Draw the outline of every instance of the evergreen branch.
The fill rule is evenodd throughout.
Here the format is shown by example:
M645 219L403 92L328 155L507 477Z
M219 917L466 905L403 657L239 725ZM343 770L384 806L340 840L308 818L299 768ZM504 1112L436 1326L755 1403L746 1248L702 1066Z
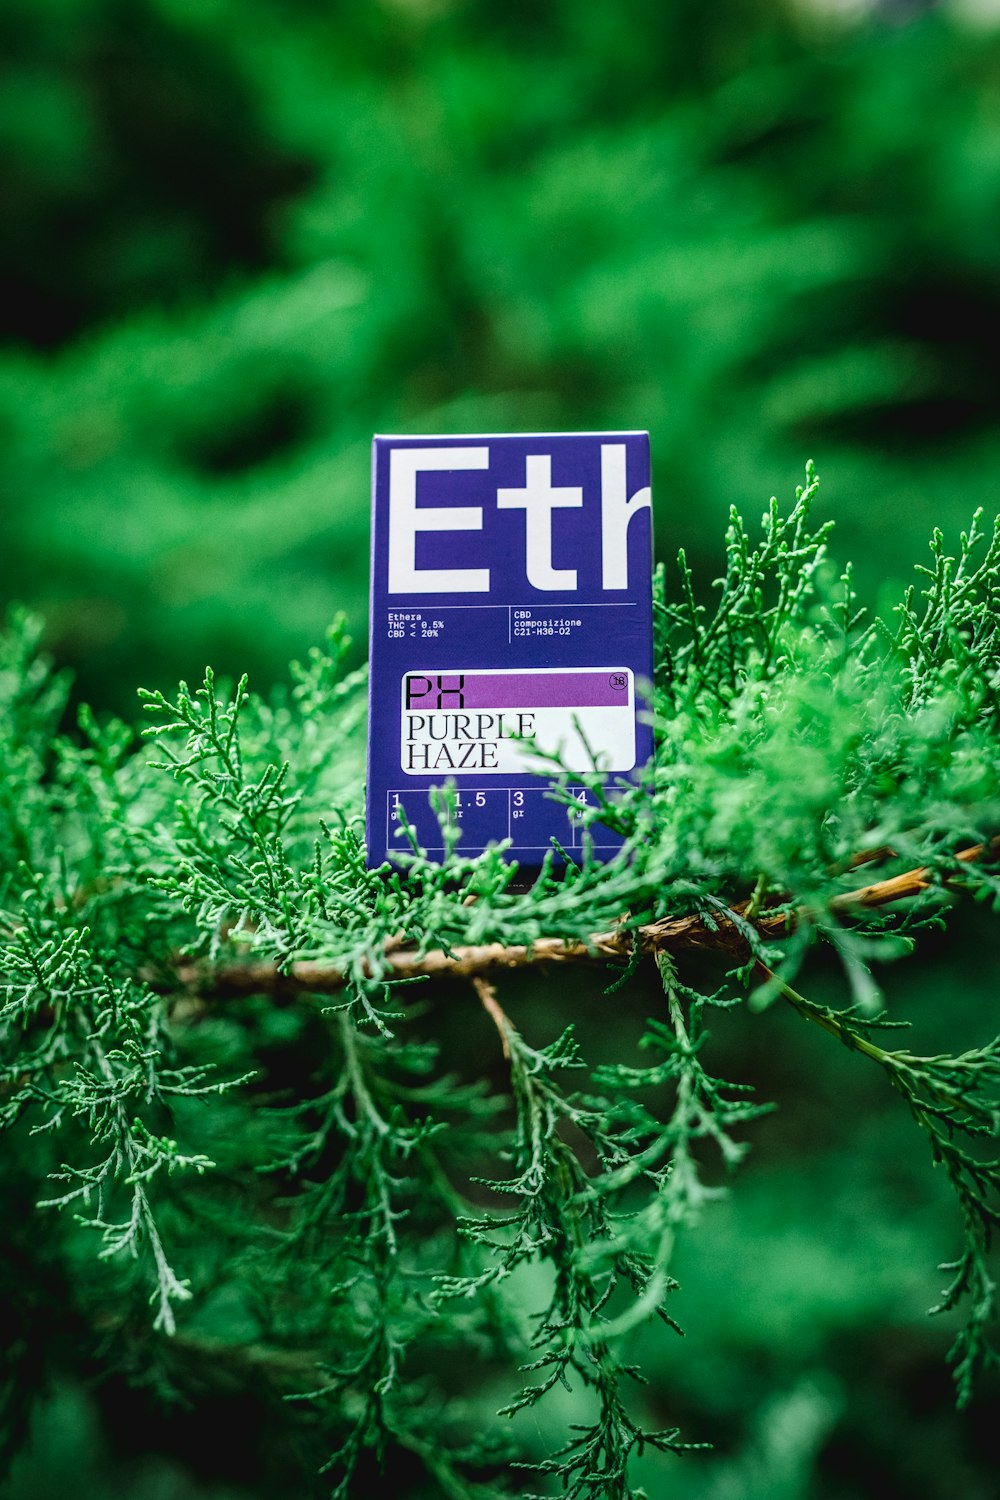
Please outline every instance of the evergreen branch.
M664 1170L653 1170L644 1137L661 1129L642 1109L614 1109L604 1100L565 1094L557 1083L558 1070L583 1067L571 1031L544 1049L531 1048L499 1005L492 987L480 977L474 986L501 1035L510 1065L516 1120L512 1149L514 1176L483 1185L515 1199L515 1208L502 1214L466 1219L465 1234L494 1259L485 1276L496 1280L544 1254L559 1266L549 1305L536 1316L529 1361L521 1368L532 1378L501 1414L512 1416L541 1402L558 1386L572 1388L575 1381L594 1394L597 1410L592 1422L575 1424L579 1434L549 1458L521 1466L557 1477L567 1496L622 1500L637 1495L629 1481L630 1454L647 1446L673 1452L685 1450L677 1431L648 1430L631 1415L623 1386L638 1374L616 1353L615 1342L639 1318L658 1314L675 1328L663 1302L676 1283L666 1274L663 1260L667 1225L676 1221L678 1199ZM641 1174L649 1180L655 1226L638 1235L632 1213L620 1219L611 1213L610 1201ZM561 1136L564 1126L571 1126L588 1144L604 1167L626 1169L637 1151L635 1170L592 1181L579 1155ZM607 1307L620 1284L629 1285L637 1295L638 1318L609 1318ZM483 1284L483 1274L442 1282L438 1297L449 1301ZM657 1154L663 1155L675 1137L669 1131ZM660 1255L649 1253L659 1231Z
M960 878L960 874L927 864L886 879L851 891L834 895L829 903L832 911L847 911L859 907L877 907L912 898L936 886L947 888L956 884ZM989 840L955 852L950 858L963 865L992 860L1000 854L1000 835Z
M357 1493L362 1456L406 1449L440 1492L461 1500L495 1495L498 1458L456 1415L471 1356L490 1383L515 1364L524 1378L505 1413L546 1405L566 1382L578 1393L580 1424L542 1449L528 1422L513 1422L518 1461L577 1500L634 1497L634 1460L644 1447L674 1454L685 1444L646 1409L624 1341L643 1322L674 1324L673 1252L747 1151L745 1132L767 1106L712 1071L707 1016L774 993L888 1076L956 1193L965 1234L940 1306L971 1308L952 1353L961 1401L990 1357L985 1330L996 1298L988 1255L1000 1179L988 1146L997 1131L1000 1046L929 1056L887 1044L867 960L894 957L944 921L959 890L1000 910L1000 708L1000 546L975 521L952 560L936 535L921 604L908 594L893 628L859 619L849 576L826 571L826 529L810 523L811 473L787 516L772 502L758 543L734 513L715 610L702 602L685 563L675 602L657 575L653 763L611 788L552 759L537 766L584 834L579 863L545 861L530 890L519 889L502 846L464 856L449 786L434 795L447 830L443 860L430 859L405 821L396 863L368 870L360 831L365 674L345 672L342 631L270 701L206 675L199 691L147 695L159 760L147 762L128 729L82 717L73 736L58 729L65 693L37 655L37 632L25 621L0 646L0 1119L27 1164L33 1198L63 1206L80 1306L112 1343L128 1338L130 1368L142 1368L137 1318L107 1327L107 1285L129 1293L142 1272L160 1329L195 1337L204 1307L240 1306L266 1346L285 1350L303 1401L323 1416L333 1494ZM495 977L536 965L605 962L620 992L651 954L662 978L663 1008L646 1023L635 1067L609 1052L588 1064L571 1030L544 1042L515 1025L496 994ZM430 977L470 979L501 1041L456 1080L439 1056ZM835 949L856 1001L844 1011L813 1005L790 982L815 941ZM621 836L622 852L599 864L588 835L598 821ZM701 956L728 961L725 991L687 981L709 969ZM487 1081L506 1065L504 1094Z
M550 963L563 964L584 961L627 962L637 945L641 954L680 953L693 949L733 951L735 934L712 919L696 914L631 926L626 923L577 942L542 935L529 944L490 943L421 952L408 948L402 933L386 938L378 964L363 963L361 972L398 981L440 977L475 979L493 972ZM283 967L265 962L224 964L209 968L184 960L176 965L175 979L158 981L162 993L183 992L204 999L228 999L252 994L305 992L317 995L337 994L348 984L351 977L335 967L316 961L297 961ZM922 865L883 880L832 895L828 908L831 913L847 913L860 908L875 908L916 897L932 889L946 890L960 880L959 872L947 870L944 860L940 866ZM816 922L821 914L809 906L790 910L770 900L778 909L757 911L751 926L763 938L778 936L797 925ZM1000 852L1000 836L948 856L963 866L995 858ZM730 906L731 915L745 920L752 909L750 900ZM851 867L878 856L857 855Z
M954 1274L933 1313L951 1311L967 1299L968 1315L949 1356L954 1365L959 1405L964 1406L971 1398L976 1377L991 1366L1000 1367L1000 1352L990 1342L988 1330L997 1313L997 1286L987 1260L992 1234L1000 1225L1000 1159L986 1159L962 1143L961 1137L995 1140L1000 1130L1000 1036L986 1046L957 1055L916 1056L907 1051L882 1048L868 1034L879 1019L865 1021L850 1012L837 1012L807 999L762 964L757 965L765 978L800 1015L878 1065L904 1099L915 1121L926 1134L934 1162L942 1165L960 1207L964 1243L959 1259L940 1268Z

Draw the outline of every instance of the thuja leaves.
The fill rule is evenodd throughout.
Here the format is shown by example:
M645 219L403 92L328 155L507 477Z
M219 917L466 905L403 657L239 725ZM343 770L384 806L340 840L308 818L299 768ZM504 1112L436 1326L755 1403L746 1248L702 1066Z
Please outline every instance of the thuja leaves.
M907 1014L886 1015L873 966L918 948L963 896L1000 909L1000 542L977 515L953 557L936 533L928 566L890 619L867 621L811 512L817 483L811 471L787 513L773 501L758 532L733 513L714 595L681 566L656 580L655 760L608 791L602 766L582 775L538 759L583 826L579 861L554 851L529 886L499 846L469 858L455 836L437 863L404 824L394 864L368 870L363 843L364 672L347 672L341 625L269 700L207 672L198 688L143 695L147 734L87 714L65 733L66 683L45 664L37 623L17 616L0 643L0 944L0 1121L33 1183L41 1223L62 1210L76 1296L104 1357L188 1400L187 1366L231 1382L235 1354L310 1414L326 1446L318 1494L353 1496L395 1449L426 1473L431 1492L466 1500L527 1491L629 1500L651 1452L670 1464L687 1439L659 1417L632 1349L642 1326L673 1342L683 1319L673 1257L741 1163L767 1103L712 1057L734 1007L780 1004L849 1049L858 1067L879 1069L951 1186L957 1249L939 1306L966 1313L952 1355L961 1402L992 1357L1000 1056L996 1043L940 1054L897 1045ZM504 971L535 967L555 996L593 959L611 966L602 1016L618 1018L603 1049L584 1025L550 1035ZM843 1005L810 999L812 954L822 947L842 970ZM624 1042L623 1016L655 961L661 996ZM623 835L622 853L597 863L585 835L597 817ZM485 1432L471 1389L495 1392L496 1424Z

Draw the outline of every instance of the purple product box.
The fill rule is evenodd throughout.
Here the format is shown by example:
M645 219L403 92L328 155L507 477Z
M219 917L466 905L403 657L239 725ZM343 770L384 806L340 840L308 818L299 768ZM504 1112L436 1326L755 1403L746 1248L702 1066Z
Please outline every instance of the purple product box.
M373 866L409 847L401 831L401 809L430 856L444 852L444 837L428 791L451 780L456 789L451 818L461 831L460 852L477 854L491 842L511 838L510 855L525 866L539 866L553 838L572 856L585 842L578 817L546 796L527 738L546 751L559 750L569 770L592 772L594 755L611 788L652 755L652 727L642 719L641 686L652 678L652 552L649 441L645 432L421 437L376 436L373 443L373 481L367 829L368 858ZM594 822L588 830L597 855L610 858L621 842L613 832Z

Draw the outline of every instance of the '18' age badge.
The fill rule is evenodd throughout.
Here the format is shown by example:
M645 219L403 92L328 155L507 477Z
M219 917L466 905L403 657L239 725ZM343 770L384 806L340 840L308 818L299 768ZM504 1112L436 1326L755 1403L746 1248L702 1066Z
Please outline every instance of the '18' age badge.
M641 432L612 433L423 437L376 436L373 445L373 483L367 844L373 866L409 847L399 831L405 817L428 855L444 854L444 835L428 791L451 780L455 789L447 816L458 828L462 853L478 853L492 841L511 839L510 855L529 867L539 864L554 840L571 855L589 838L597 856L610 857L621 840L597 821L584 833L580 818L546 795L546 782L530 772L539 751L557 752L569 771L604 773L610 790L652 754L652 730L642 712L641 688L652 678L651 519L648 434ZM576 805L596 802L592 792L577 790Z

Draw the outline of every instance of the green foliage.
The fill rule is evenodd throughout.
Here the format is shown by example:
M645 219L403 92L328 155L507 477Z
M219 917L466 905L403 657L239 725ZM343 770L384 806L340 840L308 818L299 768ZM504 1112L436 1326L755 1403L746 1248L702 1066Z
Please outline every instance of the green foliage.
M966 1310L952 1353L960 1402L994 1358L986 1338L996 1291L988 1255L997 1216L998 1041L922 1056L875 1040L909 1017L886 1017L871 965L930 942L960 893L1000 906L994 839L1000 826L1000 529L986 535L977 516L953 560L936 535L922 592L906 594L893 622L866 623L811 518L812 474L787 515L772 502L757 541L734 513L714 609L705 605L682 556L676 598L657 580L656 756L635 784L623 781L599 809L626 837L611 863L547 864L527 890L500 848L433 864L404 829L396 865L367 870L361 834L365 672L348 670L341 627L268 700L207 674L200 689L144 693L153 758L123 725L81 713L77 733L57 732L67 690L37 656L38 625L16 618L3 642L1 1124L55 1240L81 1323L103 1362L181 1402L216 1371L290 1396L323 1493L345 1498L372 1486L372 1462L415 1464L417 1493L475 1500L513 1491L626 1500L668 1483L674 1457L692 1446L647 1389L649 1348L677 1336L676 1251L741 1161L769 1106L707 1059L733 1016L779 1000L884 1075L907 1107L954 1191L959 1248L940 1307ZM596 1044L583 1008L571 1030L545 1034L545 1014L515 1023L479 949L488 944L554 964L552 986L571 989L587 953L613 957L611 991L627 997L657 950L659 1007L616 1053ZM823 951L836 958L846 1000L809 999L801 989ZM10 1390L33 1387L23 1338L4 1350ZM562 799L603 780L540 763ZM485 1425L473 1384L504 1420ZM1 1407L12 1441L25 1411Z
M962 24L957 5L909 20L817 30L786 0L744 0L724 6L567 0L535 7L503 0L366 0L321 6L277 0L9 0L0 23L0 171L4 172L0 259L8 312L0 330L0 589L44 611L52 648L79 671L85 697L127 715L134 680L165 688L198 661L269 684L342 607L360 639L365 617L368 447L372 431L483 431L647 427L653 432L654 496L664 556L683 539L703 576L731 500L745 508L812 450L836 488L842 536L866 600L906 571L934 521L956 529L997 460L997 369L988 330L998 311L996 109L1000 32Z

